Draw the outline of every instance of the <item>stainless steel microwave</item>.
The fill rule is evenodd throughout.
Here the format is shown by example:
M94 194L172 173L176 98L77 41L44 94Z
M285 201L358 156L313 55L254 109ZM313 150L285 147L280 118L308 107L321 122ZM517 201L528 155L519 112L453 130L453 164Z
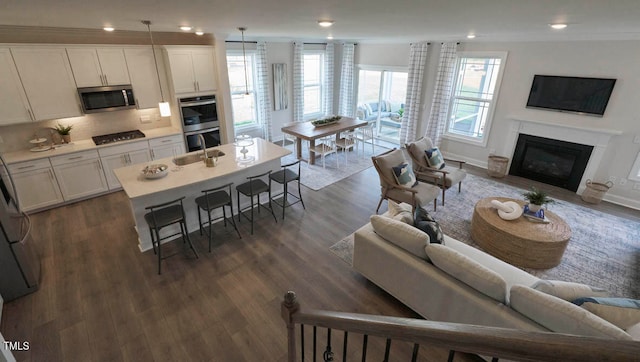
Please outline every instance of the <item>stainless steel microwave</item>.
M136 108L136 103L131 85L117 85L115 86L110 86L90 87L78 88L78 93L80 97L82 109L84 113L93 113L131 109Z

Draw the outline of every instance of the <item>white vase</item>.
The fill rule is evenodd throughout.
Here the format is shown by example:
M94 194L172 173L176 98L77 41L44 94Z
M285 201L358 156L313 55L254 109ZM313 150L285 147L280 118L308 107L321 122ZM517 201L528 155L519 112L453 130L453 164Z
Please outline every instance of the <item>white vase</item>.
M531 212L535 212L539 211L542 207L542 205L540 205L529 203L529 209Z

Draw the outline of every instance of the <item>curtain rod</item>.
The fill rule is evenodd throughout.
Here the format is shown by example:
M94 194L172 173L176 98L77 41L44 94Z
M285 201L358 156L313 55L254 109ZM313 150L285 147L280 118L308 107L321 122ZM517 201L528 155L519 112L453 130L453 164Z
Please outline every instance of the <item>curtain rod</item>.
M245 41L244 43L247 44L257 44L257 41ZM225 41L225 43L243 43L242 41Z

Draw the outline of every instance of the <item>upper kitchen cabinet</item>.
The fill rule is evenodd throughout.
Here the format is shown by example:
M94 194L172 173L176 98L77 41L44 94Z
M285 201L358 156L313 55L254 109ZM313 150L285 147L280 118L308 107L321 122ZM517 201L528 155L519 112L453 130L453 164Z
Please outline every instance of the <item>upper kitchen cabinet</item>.
M143 48L125 48L124 52L129 71L131 82L136 99L136 103L140 109L158 107L158 102L162 100L158 80L158 75L156 74L154 57L151 48L147 47Z
M82 115L76 86L66 52L64 47L26 47L11 47L11 52L23 86L29 102L34 120L43 120L78 116Z
M0 82L0 125L5 125L32 121L29 104L12 57L9 48L0 48L0 79L3 79Z
M104 86L130 84L129 72L127 66L123 49L121 48L103 48L80 47L76 48L67 48L67 51L77 87L83 87Z
M201 46L197 47L165 47L168 55L171 77L175 94L200 94L214 92L217 88L217 81L215 69L215 61L213 48L208 46Z

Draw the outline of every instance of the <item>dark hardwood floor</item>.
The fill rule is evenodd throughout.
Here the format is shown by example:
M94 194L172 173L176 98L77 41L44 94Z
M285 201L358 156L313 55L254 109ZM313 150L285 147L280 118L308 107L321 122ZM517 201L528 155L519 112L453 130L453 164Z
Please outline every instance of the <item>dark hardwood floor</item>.
M280 303L286 290L294 290L303 306L308 308L409 317L418 317L415 313L361 276L329 251L329 247L367 222L377 205L379 194L378 178L373 167L316 192L303 188L306 209L299 204L287 209L286 218L275 223L269 214L263 211L256 224L255 235L250 236L248 221L240 223L243 239L238 239L232 229L217 225L213 253L207 253L207 238L192 232L193 239L200 252L200 259L182 253L163 261L163 275L157 275L154 252L140 253L126 195L118 192L33 215L35 240L42 258L42 284L37 292L5 304L1 329L6 340L30 342L30 350L14 353L18 361L284 361L286 356L286 332L280 316ZM601 210L638 220L637 212L604 203L594 206ZM423 346L420 351L423 360L446 360L446 351ZM370 357L383 352L385 342L372 339ZM532 183L508 177L497 181L526 187ZM555 189L552 196L573 201L578 196ZM411 355L411 346L403 346L400 355ZM171 242L169 247L181 252L182 243ZM468 167L471 173L484 176L484 170ZM352 336L350 349L359 343L358 336Z

